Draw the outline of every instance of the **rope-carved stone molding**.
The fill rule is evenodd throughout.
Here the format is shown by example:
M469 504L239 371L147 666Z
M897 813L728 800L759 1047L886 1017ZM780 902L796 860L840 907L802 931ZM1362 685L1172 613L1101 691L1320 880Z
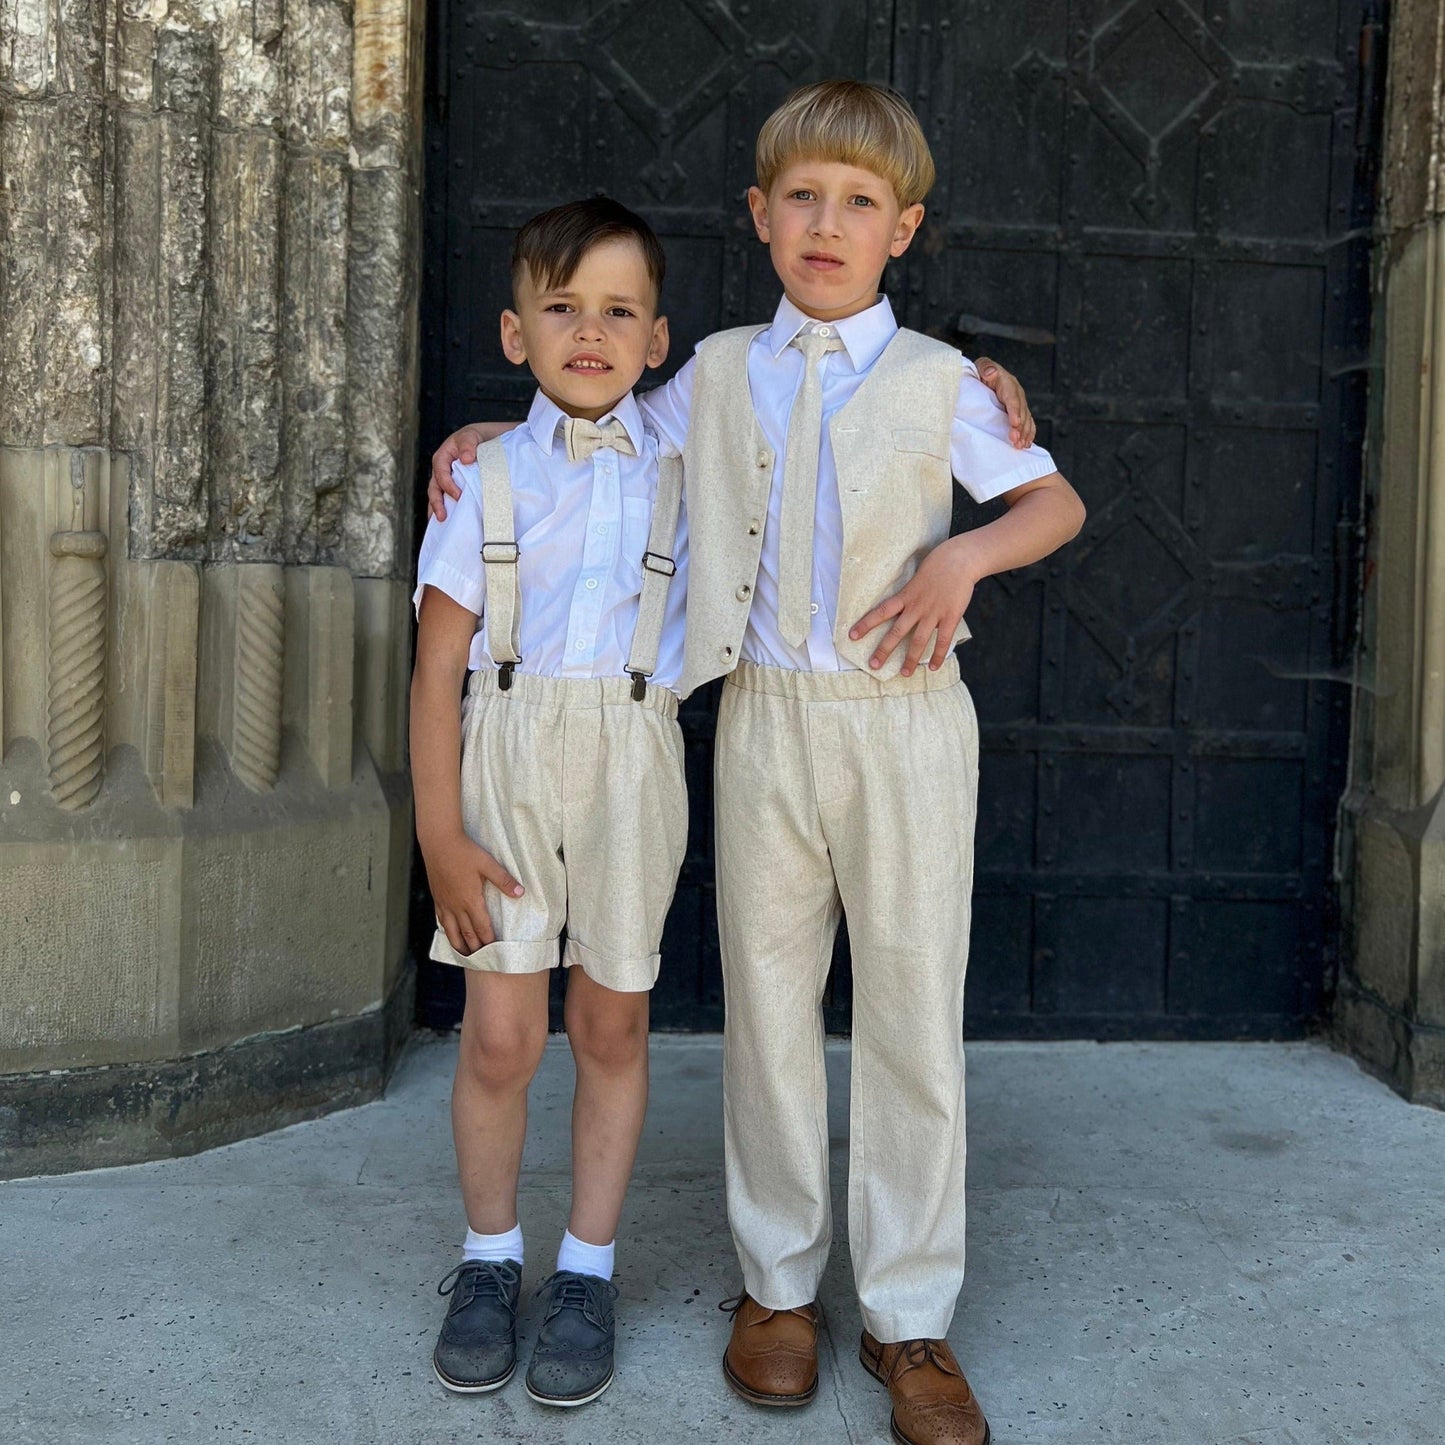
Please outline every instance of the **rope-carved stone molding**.
M86 807L98 794L103 776L106 668L106 535L98 531L60 531L51 535L50 550L48 661L48 767L51 789L59 807L72 811Z
M284 604L281 589L268 577L240 587L237 597L234 710L232 744L232 765L238 777L255 792L269 791L276 784L280 765L284 663Z

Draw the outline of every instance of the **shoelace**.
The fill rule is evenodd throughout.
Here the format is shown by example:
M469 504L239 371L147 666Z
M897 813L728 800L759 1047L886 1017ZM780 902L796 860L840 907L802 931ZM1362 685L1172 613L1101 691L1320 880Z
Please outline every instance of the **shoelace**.
M764 1323L776 1315L790 1313L797 1314L802 1318L814 1322L808 1306L801 1306L786 1310L765 1309L757 1323ZM720 1302L717 1308L733 1319L749 1296L744 1292Z
M938 1350L931 1339L917 1339L908 1342L895 1361L889 1377L898 1378L912 1370L931 1363L945 1374L952 1376L960 1373Z
M464 1308L478 1298L498 1301L515 1317L517 1307L515 1293L520 1282L520 1272L505 1262L472 1260L463 1262L448 1273L437 1286L437 1293L444 1297L457 1294L452 1308Z
M551 1292L551 1298L545 1317L548 1321L563 1309L580 1309L587 1320L600 1330L606 1328L601 1312L603 1299L610 1302L618 1297L619 1291L615 1285L598 1277L567 1271L558 1271L543 1281L535 1292L538 1297Z

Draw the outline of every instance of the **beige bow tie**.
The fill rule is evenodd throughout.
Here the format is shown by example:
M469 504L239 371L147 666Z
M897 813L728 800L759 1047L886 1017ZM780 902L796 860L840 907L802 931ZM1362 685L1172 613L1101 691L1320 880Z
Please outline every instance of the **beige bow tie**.
M815 512L822 417L821 361L825 352L846 349L835 329L829 327L801 332L789 343L804 352L804 375L790 413L787 432L780 516L778 621L782 637L792 646L801 647L810 630Z
M587 419L567 417L562 422L567 458L572 462L587 460L600 448L614 448L620 455L634 456L638 454L621 420L614 416L601 424Z

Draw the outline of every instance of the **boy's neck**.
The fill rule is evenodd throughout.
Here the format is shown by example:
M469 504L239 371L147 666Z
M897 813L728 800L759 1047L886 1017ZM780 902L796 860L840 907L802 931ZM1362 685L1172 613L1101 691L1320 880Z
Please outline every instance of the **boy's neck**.
M872 309L883 299L880 276L879 285L875 286L871 299L861 300L849 306L835 309L819 309L800 300L785 288L785 297L799 311L812 320L828 322L839 321Z
M561 411L568 417L596 421L614 411L631 392L631 387L602 407L585 408L574 406L556 395L539 383L538 390Z

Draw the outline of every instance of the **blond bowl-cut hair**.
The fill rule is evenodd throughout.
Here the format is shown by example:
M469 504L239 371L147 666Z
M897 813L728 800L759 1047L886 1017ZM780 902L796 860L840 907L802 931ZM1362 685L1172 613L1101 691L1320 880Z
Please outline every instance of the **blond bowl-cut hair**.
M902 209L924 200L934 183L936 170L923 130L912 108L896 91L871 83L844 79L812 83L791 93L761 126L756 147L757 184L767 194L778 174L793 161L804 160L845 163L871 171L889 182Z

